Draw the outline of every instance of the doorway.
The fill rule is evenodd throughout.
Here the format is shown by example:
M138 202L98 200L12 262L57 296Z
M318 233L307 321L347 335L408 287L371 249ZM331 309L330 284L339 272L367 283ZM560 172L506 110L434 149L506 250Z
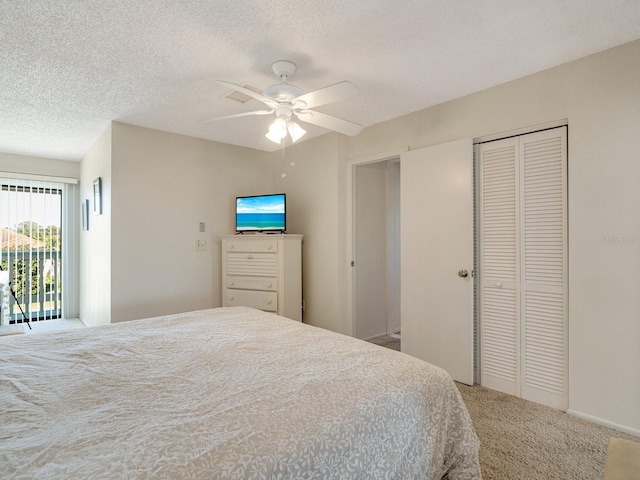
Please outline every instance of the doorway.
M63 184L26 180L3 179L0 183L0 222L2 229L2 246L1 269L5 272L15 295L6 299L6 311L1 312L0 324L8 324L21 323L25 320L34 321L60 318L62 310L62 208Z
M369 339L382 335L399 335L401 331L400 314L400 157L396 157L353 166L353 193L352 197L353 227L353 292L354 336L361 339Z

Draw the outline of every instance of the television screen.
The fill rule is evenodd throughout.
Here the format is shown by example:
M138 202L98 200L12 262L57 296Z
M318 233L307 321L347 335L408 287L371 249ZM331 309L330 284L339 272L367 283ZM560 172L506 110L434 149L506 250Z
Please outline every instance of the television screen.
M269 195L253 196L236 197L236 232L251 231L280 231L284 232L286 229L286 194L273 194Z

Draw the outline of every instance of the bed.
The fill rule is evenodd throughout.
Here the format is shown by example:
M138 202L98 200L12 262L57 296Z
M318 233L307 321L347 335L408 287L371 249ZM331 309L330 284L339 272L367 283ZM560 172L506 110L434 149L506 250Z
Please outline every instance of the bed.
M0 479L174 478L179 479L480 479L477 438L457 387L445 371L405 354L247 307L232 307L199 311L83 329L0 337Z

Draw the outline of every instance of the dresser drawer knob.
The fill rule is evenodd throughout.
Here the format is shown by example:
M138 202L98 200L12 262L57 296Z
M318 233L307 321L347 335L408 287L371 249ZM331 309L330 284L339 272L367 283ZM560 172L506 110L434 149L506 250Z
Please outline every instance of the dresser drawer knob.
M228 298L230 299L228 300L233 301L234 299L234 297L232 296Z
M253 255L250 254L246 257L249 259L253 259Z
M270 282L267 286L267 288L271 288L272 286L272 285Z
M272 248L271 244L270 246L269 244L267 247L268 250L271 250Z
M269 305L273 302L270 300L268 300L267 303Z
M235 284L235 282L230 282L229 284L230 286L234 286Z

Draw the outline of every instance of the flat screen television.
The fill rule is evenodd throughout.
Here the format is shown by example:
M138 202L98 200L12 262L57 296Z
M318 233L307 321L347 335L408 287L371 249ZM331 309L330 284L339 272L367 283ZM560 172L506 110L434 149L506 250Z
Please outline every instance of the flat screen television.
M285 232L286 228L286 193L265 195L236 197L236 232Z

